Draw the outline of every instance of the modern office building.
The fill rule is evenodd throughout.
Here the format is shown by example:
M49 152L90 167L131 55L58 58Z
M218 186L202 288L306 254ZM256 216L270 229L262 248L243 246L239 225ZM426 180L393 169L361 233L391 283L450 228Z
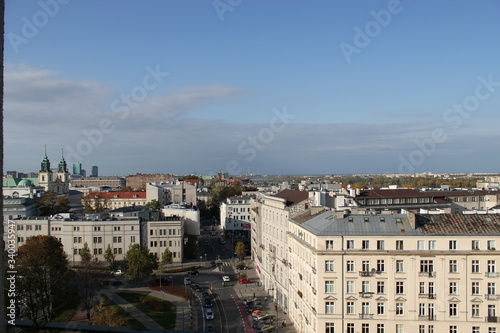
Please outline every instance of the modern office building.
M90 177L98 177L98 166L92 166L92 172Z
M82 164L80 163L74 163L73 166L73 173L71 174L76 175L82 175Z

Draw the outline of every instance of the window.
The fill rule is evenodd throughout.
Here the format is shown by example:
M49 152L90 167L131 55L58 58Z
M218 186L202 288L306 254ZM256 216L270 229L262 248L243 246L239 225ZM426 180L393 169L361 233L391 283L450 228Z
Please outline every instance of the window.
M362 315L366 315L370 314L370 312L369 303L367 302L363 302L362 305Z
M367 293L371 291L370 290L369 281L362 281L362 291L363 293Z
M472 273L478 273L480 272L479 261L480 260L472 260Z
M347 332L345 333L355 333L354 328L354 323L348 323L347 326Z
M365 272L369 272L370 270L370 261L366 260L363 260L362 263L362 271Z
M404 272L404 261L402 260L396 260L396 272Z
M384 272L385 270L385 261L383 260L377 260L377 271L380 272Z
M377 314L380 315L384 315L385 313L385 303L380 302L378 303L377 304Z
M421 240L420 239L417 243L417 246L418 250L425 250L425 241Z
M472 286L471 291L472 291L472 295L479 295L480 291L479 284L479 282L472 282Z
M326 249L329 250L333 250L334 248L334 241L332 240L327 240L326 243Z
M346 244L348 250L353 249L354 249L354 240L348 240L347 239Z
M348 260L347 263L347 272L354 272L354 261L352 260Z
M121 229L121 227L119 226L114 226L114 231L120 231Z
M455 325L451 326L450 325L449 333L455 333L459 332L457 330L457 326L453 326Z
M380 294L384 294L385 292L385 282L383 281L377 281L377 293Z
M369 248L369 240L363 240L362 243L362 249L364 250L368 250Z
M434 333L434 325L429 325L428 328L428 333Z
M402 250L404 249L404 245L403 240L397 240L396 243L396 250Z
M332 260L328 260L326 261L325 262L325 271L328 272L334 272L334 261Z
M396 324L396 333L404 333L403 324Z
M94 226L94 231L100 231L101 229L101 227L99 226Z
M420 263L420 272L423 273L429 273L433 272L433 260L421 260Z
M497 332L496 327L488 327L488 333L496 333Z
M334 302L327 301L326 303L325 301L325 314L334 314Z
M496 310L495 305L488 305L488 316L491 317L495 317L496 315Z
M425 282L420 282L419 285L419 294L425 294Z
M425 325L419 325L419 332L417 333L425 333Z
M377 333L385 333L385 324L377 324Z
M487 272L490 273L494 273L496 270L495 264L495 260L488 260Z
M347 281L347 293L355 293L355 281Z
M457 295L457 282L450 282L449 285L449 294L452 295Z
M78 227L74 226L73 229L73 231L80 231L80 227Z
M397 281L396 284L396 294L403 294L404 292L404 282L402 281Z
M396 315L400 316L404 315L404 303L396 303Z
M449 272L452 273L457 273L458 271L458 265L457 260L450 260L449 263Z
M436 241L434 240L430 240L429 243L429 250L436 250Z
M480 315L480 311L479 304L472 304L472 311L471 313L472 317L479 317Z
M326 328L325 333L334 333L334 323L326 323Z
M478 250L480 249L479 244L479 240L472 240L472 250Z
M334 293L334 281L325 281L325 293Z
M355 309L354 306L354 302L347 302L347 314L354 314Z
M455 240L450 240L449 243L449 250L456 250L457 248L457 241Z
M122 237L120 236L117 237L116 235L114 238L113 236L113 243L121 243L122 241Z
M362 331L360 332L365 333L369 333L369 324L365 323L363 323L362 326Z
M377 250L384 250L385 244L384 245L384 240L377 240Z
M488 282L487 293L489 295L496 295L496 287L495 283L491 282Z
M424 303L419 303L419 316L425 316L426 304Z
M457 306L458 305L454 303L450 303L452 304L449 304L449 316L452 317L456 317L458 313Z
M477 326L473 326L472 329L472 333L480 333L480 328Z
M130 236L130 241L131 243L135 243L135 236Z

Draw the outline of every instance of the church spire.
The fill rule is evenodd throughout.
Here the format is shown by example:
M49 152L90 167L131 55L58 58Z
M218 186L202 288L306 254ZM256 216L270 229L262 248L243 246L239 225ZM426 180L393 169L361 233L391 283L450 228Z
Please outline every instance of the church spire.
M62 147L61 149L61 158L59 162L58 168L58 172L61 173L66 173L67 171L67 164L64 158L64 153Z
M51 172L50 167L50 162L47 156L46 148L46 144L45 146L45 150L44 157L41 163L41 167L40 172Z

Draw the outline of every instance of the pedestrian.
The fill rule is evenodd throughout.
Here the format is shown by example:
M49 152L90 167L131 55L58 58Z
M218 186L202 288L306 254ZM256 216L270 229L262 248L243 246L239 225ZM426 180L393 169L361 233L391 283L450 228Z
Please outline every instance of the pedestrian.
M265 303L267 303L267 297L265 297L264 300Z
M283 320L282 323L282 327L286 327L286 320Z

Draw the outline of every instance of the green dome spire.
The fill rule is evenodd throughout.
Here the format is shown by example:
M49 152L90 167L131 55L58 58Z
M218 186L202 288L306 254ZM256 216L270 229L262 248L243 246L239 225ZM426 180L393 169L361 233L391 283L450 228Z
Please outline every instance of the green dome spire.
M50 167L50 162L47 156L46 149L46 145L45 147L45 154L43 159L41 163L41 168L39 172L51 172Z
M66 173L67 171L67 164L64 158L63 153L63 149L61 149L62 154L59 163L58 168L58 172Z

